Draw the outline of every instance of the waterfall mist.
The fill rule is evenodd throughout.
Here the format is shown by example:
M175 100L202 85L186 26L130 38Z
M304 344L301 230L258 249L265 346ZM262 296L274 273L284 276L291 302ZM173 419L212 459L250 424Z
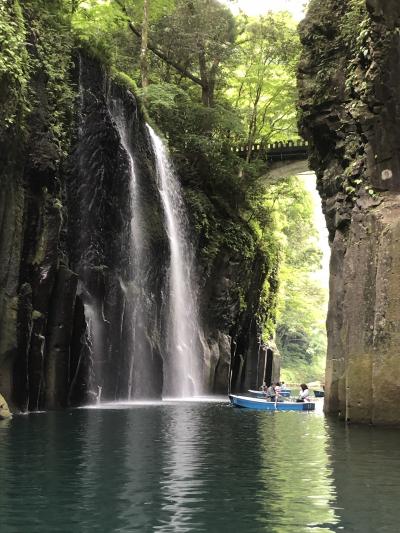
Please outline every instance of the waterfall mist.
M197 297L193 275L193 251L189 241L187 216L183 199L181 188L164 144L151 127L147 125L155 157L158 188L162 203L170 250L170 261L168 271L167 324L166 352L164 356L164 377L163 396L185 397L200 394L202 390L201 381L201 359L198 347L199 325L197 303Z

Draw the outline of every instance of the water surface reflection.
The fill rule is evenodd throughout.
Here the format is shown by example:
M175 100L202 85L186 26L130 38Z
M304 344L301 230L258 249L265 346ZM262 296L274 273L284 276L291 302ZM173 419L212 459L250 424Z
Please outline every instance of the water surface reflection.
M394 532L400 530L400 508L398 503L400 496L400 431L395 429L354 426L345 426L341 423L331 421L327 423L328 445L327 449L332 471L332 479L335 486L337 513L340 518L340 528L346 532Z
M156 404L109 405L102 408L16 417L9 424L0 424L0 512L2 533L146 532L277 533L312 531L396 531L400 516L397 504L400 488L400 468L399 433L395 431L350 427L327 421L322 415L313 413L265 413L237 410L224 403L165 402Z

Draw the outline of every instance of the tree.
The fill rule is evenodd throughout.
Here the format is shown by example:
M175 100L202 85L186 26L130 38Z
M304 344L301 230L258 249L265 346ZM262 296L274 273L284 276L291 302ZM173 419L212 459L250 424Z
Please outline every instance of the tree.
M148 76L148 58L147 60L148 52L148 44L149 6L150 0L144 0L143 5L143 19L141 37L141 44L140 61L142 84L143 88L147 87L149 83Z
M325 323L327 307L327 291L314 275L320 270L321 252L318 246L316 229L313 220L313 206L311 197L298 177L292 177L270 187L266 195L266 202L272 210L275 223L275 239L281 242L281 263L279 277L280 282L276 330L277 345L282 355L284 368L299 369L303 380L312 373L318 362L324 360L326 353L326 340ZM321 372L320 367L316 372Z
M175 69L179 74L201 87L202 103L207 107L213 107L216 85L221 63L229 54L235 37L235 26L234 19L230 12L216 0L177 0L175 9L165 14L154 27L154 31L149 38L145 37L148 49L164 62ZM130 30L143 41L143 30L148 26L143 23L141 32L134 21L127 3L122 0L115 0L127 17Z
M236 52L233 57L234 63L232 70L228 75L230 80L228 94L235 108L242 114L246 127L246 137L240 140L247 148L247 161L250 161L253 146L256 141L267 144L273 140L297 136L295 105L296 93L295 66L299 55L300 45L294 21L288 13L268 13L267 15L257 18L240 17L239 24L241 30L236 47Z

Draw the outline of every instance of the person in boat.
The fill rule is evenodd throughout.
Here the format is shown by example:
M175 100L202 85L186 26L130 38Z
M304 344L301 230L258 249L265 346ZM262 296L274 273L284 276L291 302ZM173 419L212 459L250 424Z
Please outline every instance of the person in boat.
M283 384L279 382L276 382L275 386L276 400L276 401L280 402L284 402L285 401L284 396L281 395L281 391L283 390Z
M282 392L283 390L287 390L288 388L283 380L281 383L281 388Z
M275 388L273 384L271 382L270 386L268 386L266 391L265 393L267 401L275 401L276 395Z
M264 381L262 385L259 389L261 391L266 392L268 387L267 386L266 382Z
M307 384L304 383L300 385L301 389L298 397L296 401L299 402L304 402L309 401L309 390Z

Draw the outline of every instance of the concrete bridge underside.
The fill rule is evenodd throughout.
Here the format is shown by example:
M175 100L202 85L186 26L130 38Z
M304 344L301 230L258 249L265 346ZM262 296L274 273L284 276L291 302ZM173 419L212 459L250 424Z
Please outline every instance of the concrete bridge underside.
M274 162L269 164L268 169L263 177L270 180L273 179L279 179L300 174L309 171L309 166L308 161L306 158L305 160L293 161L280 161Z

